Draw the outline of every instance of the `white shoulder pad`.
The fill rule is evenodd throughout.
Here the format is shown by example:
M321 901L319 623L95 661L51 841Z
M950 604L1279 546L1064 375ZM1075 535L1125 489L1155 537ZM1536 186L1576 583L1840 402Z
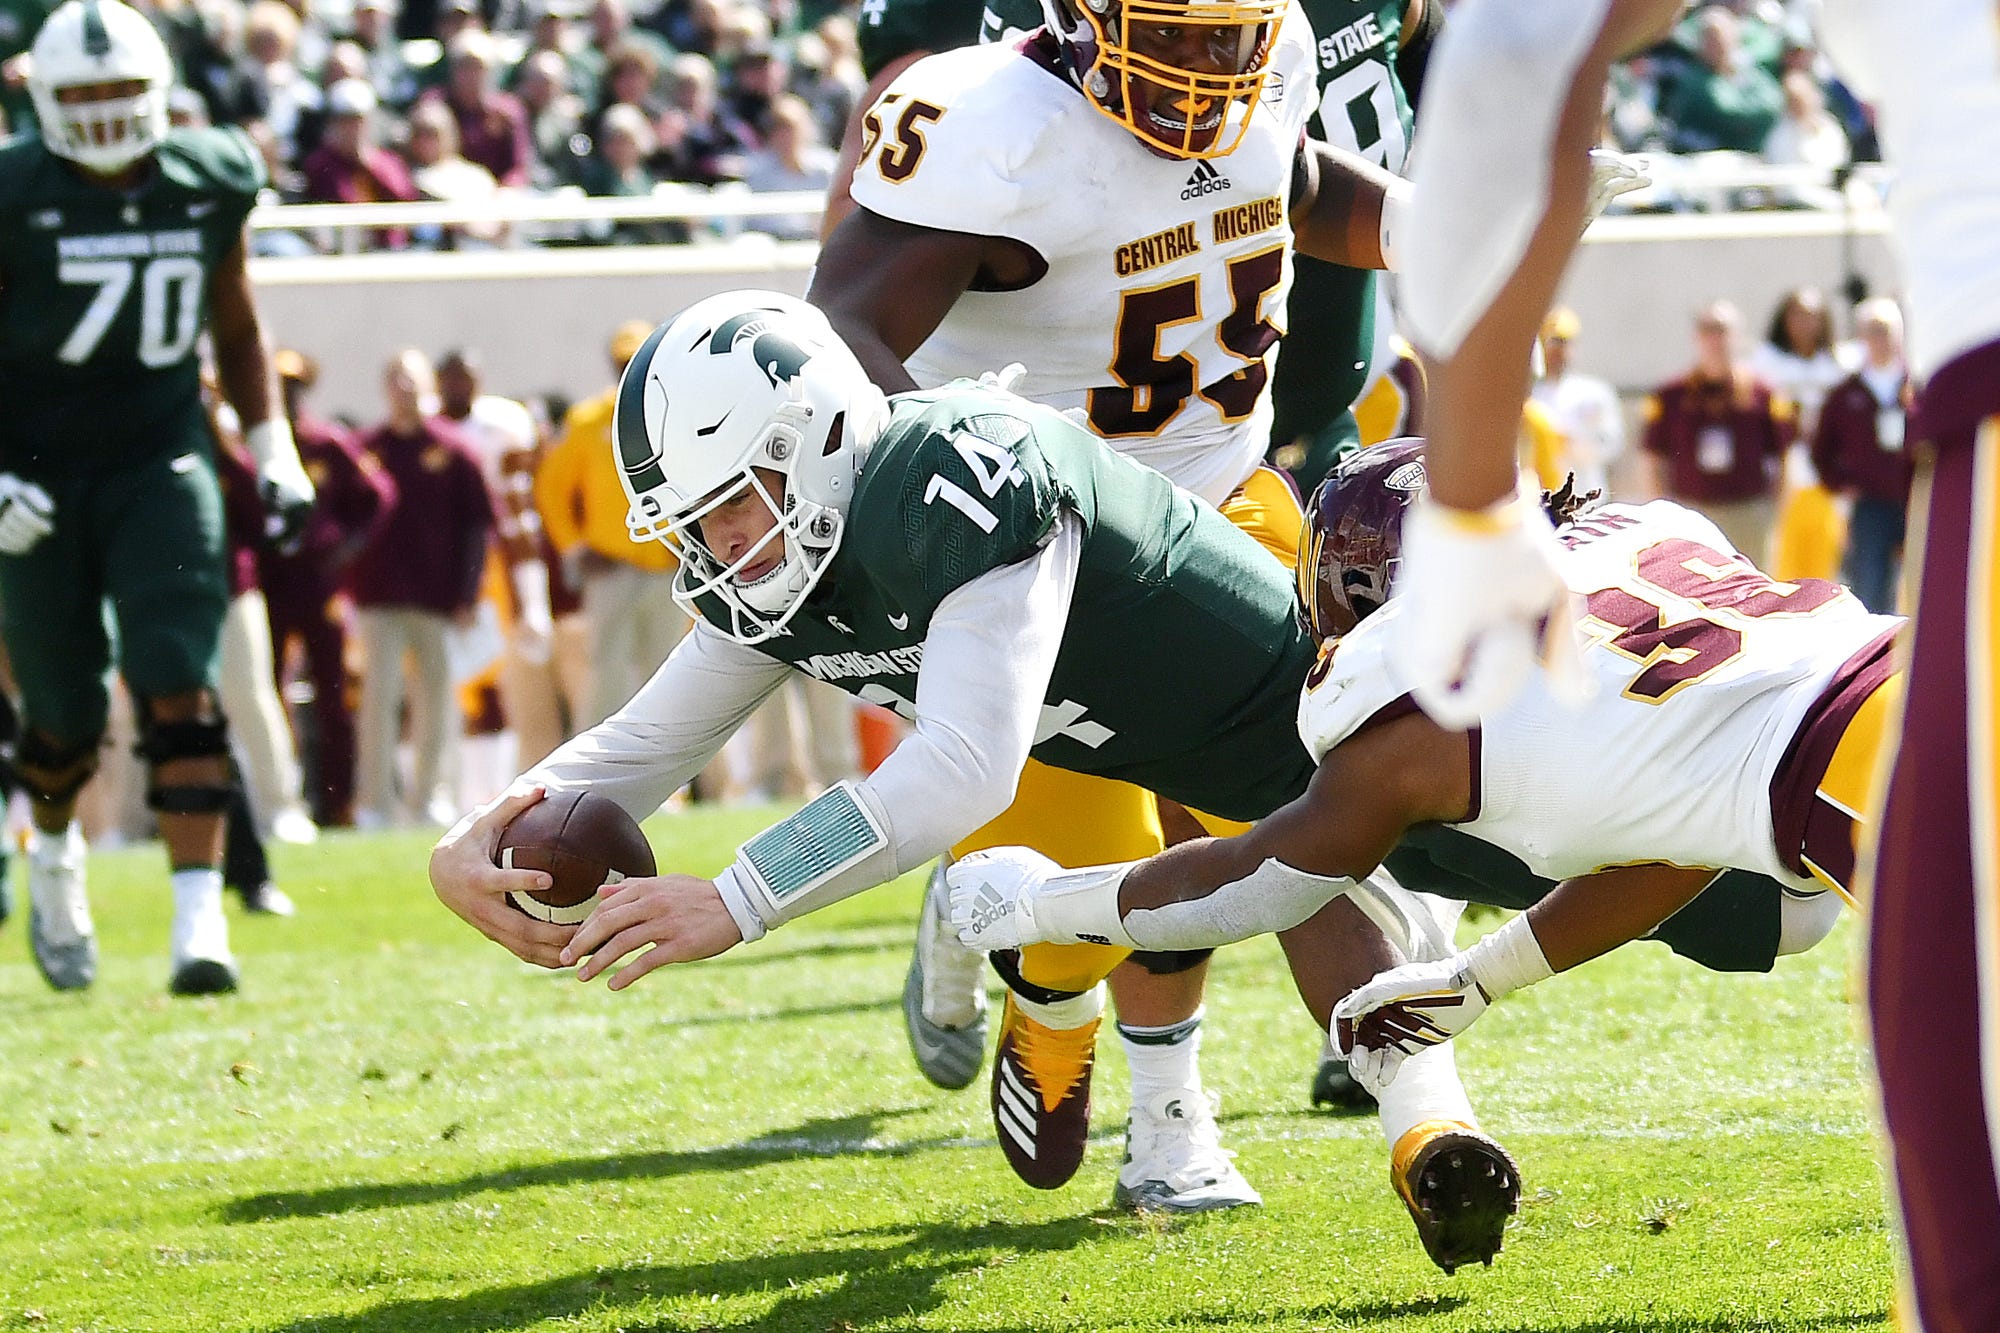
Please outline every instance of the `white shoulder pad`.
M893 220L941 230L1021 238L1009 219L1035 204L1023 173L1047 124L1062 108L1060 97L1081 102L1080 96L1011 45L983 45L933 54L913 63L891 85L868 113L880 127L856 168L850 193L860 206Z
M1399 605L1393 599L1348 634L1323 646L1320 657L1309 673L1300 704L1298 724L1301 740L1316 762L1358 730L1383 709L1410 692L1410 687L1395 667L1389 649L1387 627Z

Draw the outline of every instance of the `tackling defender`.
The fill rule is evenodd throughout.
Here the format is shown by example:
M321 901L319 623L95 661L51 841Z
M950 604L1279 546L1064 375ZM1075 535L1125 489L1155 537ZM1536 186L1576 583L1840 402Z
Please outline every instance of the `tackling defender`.
M795 669L899 709L915 730L866 780L842 783L748 843L715 881L674 874L625 882L573 934L516 913L503 897L538 880L492 864L499 832L536 794L511 794L462 821L433 852L432 877L441 898L470 923L526 960L550 967L581 961L585 981L616 967L615 989L664 964L710 956L813 910L922 865L1007 806L1028 755L1061 770L1134 784L1225 820L1250 820L1298 794L1311 768L1292 728L1292 705L1313 653L1292 612L1291 582L1248 536L1155 473L1112 452L1058 413L969 380L886 399L817 311L790 298L749 291L700 301L652 334L628 368L617 399L617 442L638 536L670 542L682 559L675 595L697 618L694 629L628 706L527 772L522 783L555 791L586 787L643 816L704 765L745 717ZM1477 1129L1445 1048L1415 1067L1380 1106L1401 1192L1432 1255L1445 1265L1492 1257L1519 1191L1511 1160ZM1025 1180L1051 1188L1072 1176L1084 1153L1088 1123L1072 1098L1059 1116L1004 1063L993 1101L1003 1149ZM1335 997L1403 953L1345 903L1303 950L1285 941L1322 1020ZM1426 920L1438 905L1383 882L1378 892L1411 919ZM1096 1000L1036 992L1060 1020ZM1161 1200L1198 1190L1198 1181L1158 1181Z
M1823 582L1777 583L1758 572L1701 516L1668 502L1583 508L1556 496L1558 559L1567 590L1588 602L1578 649L1597 689L1585 714L1570 713L1540 676L1511 705L1485 713L1471 732L1443 727L1411 702L1410 679L1388 651L1402 600L1385 601L1407 507L1425 483L1420 440L1375 447L1349 460L1317 494L1299 593L1322 649L1300 700L1299 732L1319 764L1307 793L1241 837L1186 843L1144 863L1065 872L1025 848L988 853L952 868L954 915L969 946L990 948L1089 935L1150 947L1210 946L1289 925L1339 895L1386 914L1365 879L1417 824L1444 823L1509 853L1561 886L1470 949L1378 976L1335 1006L1337 1029L1364 1084L1381 1090L1407 1056L1460 1032L1498 997L1655 931L1733 868L1769 877L1764 902L1776 910L1772 955L1810 948L1831 929L1853 877L1856 836L1874 755L1899 689L1889 652L1900 621L1871 614L1841 586ZM1717 946L1682 934L1674 947L1700 960Z
M98 952L84 884L84 841L72 817L77 794L96 769L107 718L106 677L114 664L106 617L116 624L117 665L139 705L141 753L150 766L148 795L170 857L175 904L169 989L178 994L230 991L238 982L221 905L224 820L230 785L227 727L216 698L219 634L228 600L213 439L202 407L196 341L208 329L223 393L241 420L275 538L285 539L303 520L314 494L282 414L246 265L245 219L266 179L258 149L237 129L168 129L166 102L173 71L163 43L145 17L117 0L67 0L35 38L29 81L41 132L0 146L0 538L0 625L22 693L25 728L12 763L31 798L34 833L29 844L30 932L35 960L52 987L78 990L94 980Z

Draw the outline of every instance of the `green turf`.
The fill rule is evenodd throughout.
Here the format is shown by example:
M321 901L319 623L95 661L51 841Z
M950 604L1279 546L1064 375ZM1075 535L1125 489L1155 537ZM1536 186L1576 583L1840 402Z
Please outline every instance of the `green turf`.
M1098 1072L1098 1141L1077 1181L1052 1194L1019 1186L992 1145L983 1086L948 1094L924 1084L905 1052L897 1005L917 884L876 892L709 964L654 974L622 996L520 965L451 919L423 882L427 838L349 837L280 853L284 884L302 905L297 920L238 919L246 988L234 998L171 1002L164 994L168 902L156 848L97 857L90 868L105 956L97 989L81 997L50 994L29 963L21 920L0 933L0 1328L468 1333L474 1330L1356 1330L1602 1333L1885 1328L1891 1263L1845 977L1852 927L1771 977L1712 977L1644 945L1511 999L1480 1023L1460 1062L1486 1123L1521 1159L1530 1198L1495 1267L1447 1278L1428 1263L1390 1186L1374 1121L1311 1114L1303 1102L1316 1042L1268 940L1226 951L1217 963L1205 1064L1232 1145L1267 1206L1178 1223L1109 1213L1126 1077L1112 1042ZM666 817L648 826L665 866L713 871L769 811Z

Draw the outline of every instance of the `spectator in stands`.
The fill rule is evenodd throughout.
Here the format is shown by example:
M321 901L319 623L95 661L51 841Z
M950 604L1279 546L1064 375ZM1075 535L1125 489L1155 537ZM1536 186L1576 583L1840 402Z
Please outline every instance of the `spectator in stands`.
M1832 579L1838 577L1845 524L1840 505L1816 473L1809 447L1821 407L1830 389L1846 375L1833 347L1833 328L1825 297L1817 288L1807 287L1788 292L1772 314L1765 339L1750 350L1750 370L1793 404L1798 416L1797 437L1785 456L1774 552L1768 569L1781 579L1816 578Z
M417 70L420 95L449 86L451 65L450 53L460 37L470 34L485 32L484 17L478 0L443 0L436 12L434 37L441 50L440 57Z
M772 131L776 99L785 94L790 69L783 54L768 38L752 40L739 52L731 68L730 87L723 104L727 113L754 132L760 143L768 140Z
M1611 493L1611 468L1625 449L1625 426L1618 398L1608 381L1576 371L1571 360L1575 341L1582 328L1574 311L1560 306L1545 319L1541 333L1544 373L1531 392L1564 442L1565 470L1573 473L1580 491L1598 490L1608 497Z
M1791 405L1738 358L1736 344L1741 320L1733 304L1719 300L1701 311L1694 322L1695 363L1687 374L1659 387L1645 405L1642 444L1651 474L1652 492L1699 510L1713 520L1740 553L1762 565L1768 558L1779 464L1794 435L1795 415Z
M660 64L648 48L635 42L624 42L608 53L602 82L599 89L599 102L584 128L594 139L599 136L602 117L611 107L623 105L635 108L650 122L666 105L659 94Z
M484 168L503 187L525 186L534 155L525 112L518 99L497 89L496 52L490 36L480 31L460 32L446 48L447 82L444 88L425 93L419 100L419 107L440 103L448 108L457 125L458 151L468 161Z
M627 500L619 478L611 436L616 379L652 329L651 323L636 321L618 327L609 348L615 386L572 407L564 419L562 436L543 458L536 475L535 498L546 530L565 563L577 570L591 642L589 656L595 677L592 700L582 723L590 726L623 705L653 672L685 633L688 621L670 596L675 564L662 544L632 542L626 528Z
M1672 126L1670 143L1675 152L1693 152L1723 149L1754 154L1760 152L1779 116L1782 98L1776 79L1743 50L1737 16L1723 5L1708 5L1698 12L1699 65L1677 77L1662 113Z
M636 106L620 103L607 108L600 123L594 154L582 164L581 182L589 195L601 197L641 198L651 196L658 182L648 164L658 148L653 128L646 115ZM687 224L673 220L620 221L607 229L610 241L621 244L673 244L689 240Z
M287 164L295 163L317 140L322 110L322 96L319 86L294 61L301 30L299 15L281 0L256 0L249 8L245 28L245 43L255 81L264 103L262 119L269 129L280 159Z
M455 817L453 752L460 732L447 653L447 630L471 628L489 539L496 527L496 509L473 447L457 426L429 413L437 390L431 363L421 352L406 349L390 361L383 376L388 415L361 439L362 449L395 484L397 500L348 574L365 661L360 698L356 825L372 829L419 818L448 823ZM412 786L399 794L395 774L401 708L408 698L415 758ZM415 666L415 680L406 682L405 659Z
M552 657L553 617L548 573L541 559L541 522L534 503L533 489L541 438L530 410L518 400L483 392L483 373L475 353L457 348L440 359L437 369L441 418L456 424L473 446L497 508L496 556L506 575L508 639L499 661L498 688L505 727L514 733L520 765L531 764L555 748L563 736Z
M489 171L459 155L457 121L443 101L421 101L411 110L407 151L413 182L424 197L442 201L473 202L492 199L500 189ZM507 232L504 224L490 220L470 221L447 228L431 227L413 229L419 242L429 248L487 248L499 244Z
M587 146L582 140L585 103L569 84L574 71L561 53L549 49L533 52L518 67L514 92L526 111L536 162L530 180L538 189L575 183Z
M654 31L634 25L626 0L594 0L588 12L589 40L579 58L593 61L593 81L601 87L611 53L628 44L643 46L653 55L656 68L662 68L672 59L677 45L665 41Z
M722 180L741 180L748 154L756 147L755 135L719 107L715 69L707 59L690 53L676 57L668 66L667 87L670 108L679 113L680 127L674 137L682 160L662 165L658 172L663 178L713 184Z
M1828 173L1850 161L1849 141L1839 122L1828 112L1824 92L1816 79L1805 69L1790 69L1782 78L1783 112L1763 144L1764 159L1775 164L1821 167Z
M368 58L366 52L357 42L344 38L330 45L326 61L319 71L318 81L323 90L330 90L334 84L347 79L355 79L368 84Z
M748 157L744 181L755 192L813 191L823 195L832 177L837 155L818 138L818 128L808 104L792 94L782 94L773 101L766 146ZM812 212L748 218L745 228L770 234L785 240L811 240L817 236L820 218L817 210Z
M1903 320L1895 302L1877 298L1856 309L1857 328L1865 356L1858 370L1834 388L1825 404L1813 443L1812 456L1826 485L1852 501L1843 578L1872 612L1894 612L1913 469L1906 447L1906 421L1913 390L1903 356Z
M266 596L279 686L284 688L289 650L295 641L312 695L310 743L303 746L311 775L306 794L314 821L322 827L351 825L353 818L356 743L347 653L352 607L342 587L348 568L387 517L396 497L393 481L361 452L348 431L309 412L304 401L318 375L317 364L296 350L280 349L272 357L302 460L315 485L315 503L297 551L287 555L268 548L259 551L259 574Z
M243 52L244 7L240 4L220 4L200 7L189 6L163 21L171 52L183 83L199 92L207 106L210 122L219 125L245 125L261 120L265 112L265 97L252 63Z
M397 0L355 0L352 15L351 39L367 53L368 78L381 105L400 112L408 108L420 92L416 70L409 63L394 30L397 12Z
M711 58L718 51L727 17L728 6L724 0L667 0L648 17L647 26L662 36L675 50Z
M326 92L327 125L320 144L303 162L303 198L306 202L357 203L417 200L420 194L403 159L375 142L375 95L370 85L355 78L332 84ZM402 248L409 240L403 229L379 229L371 235L374 248Z
M806 101L811 108L818 127L817 139L824 144L837 144L867 83L861 70L853 22L845 13L829 14L812 33L803 34L794 45L791 90Z

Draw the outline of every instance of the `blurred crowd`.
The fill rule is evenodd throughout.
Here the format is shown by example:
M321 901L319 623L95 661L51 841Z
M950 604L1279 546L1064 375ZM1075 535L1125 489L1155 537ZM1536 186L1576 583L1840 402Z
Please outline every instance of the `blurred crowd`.
M1872 611L1895 613L1913 465L1903 446L1913 387L1904 358L1904 323L1897 303L1882 297L1861 302L1846 315L1847 336L1823 292L1809 287L1788 292L1762 322L1751 326L1727 299L1707 303L1693 315L1686 370L1652 389L1628 415L1611 385L1580 368L1581 324L1573 312L1558 308L1545 323L1541 340L1543 368L1522 429L1523 463L1552 488L1573 475L1578 486L1626 500L1668 497L1707 514L1741 552L1782 580L1817 578L1844 581Z
M215 412L235 593L225 637L222 692L254 823L280 840L309 841L319 828L448 824L575 733L612 713L642 686L689 627L670 593L676 565L664 546L630 541L611 437L615 379L652 327L633 321L610 337L605 391L574 405L549 396L526 403L488 390L476 349L398 350L382 366L380 416L335 422L312 410L315 361L289 348L274 357L303 460L318 492L312 519L297 549L280 552L267 544L254 480L226 407ZM799 800L855 772L894 743L893 718L803 677L787 683L679 800ZM149 820L128 746L114 743L80 813L94 845L145 836Z
M638 11L617 0L136 0L165 36L182 80L170 103L176 123L239 125L261 145L277 197L289 202L478 201L512 189L629 198L690 186L764 190L825 189L837 142L863 88L851 3L834 0L657 0ZM0 111L13 129L33 124L23 80L26 48L54 0L11 0L0 8ZM515 240L491 225L377 232L369 241L375 247L469 248ZM636 222L553 239L659 242L689 239L684 223ZM266 254L308 251L318 239L277 231L259 236ZM779 217L747 223L789 237L810 237L815 220Z
M861 0L136 0L165 33L183 79L172 100L177 122L242 125L264 149L277 199L342 203L420 200L476 202L506 191L563 192L600 197L687 196L688 192L823 190L833 174L840 135L865 87L855 36ZM1815 41L1812 0L1728 0L1695 8L1664 43L1619 69L1605 122L1607 144L1656 155L1656 187L1620 205L1645 209L1835 206L1842 194L1819 180L1782 186L1731 184L1745 162L1811 167L1825 173L1879 157L1869 111L1833 75ZM711 228L668 219L509 229L495 222L378 230L362 238L369 248L474 248L517 243L671 243L713 235ZM16 129L31 124L22 55L53 0L9 0L0 6L0 113ZM298 254L341 245L338 233L260 231L264 254ZM816 217L750 217L741 227L809 240Z

